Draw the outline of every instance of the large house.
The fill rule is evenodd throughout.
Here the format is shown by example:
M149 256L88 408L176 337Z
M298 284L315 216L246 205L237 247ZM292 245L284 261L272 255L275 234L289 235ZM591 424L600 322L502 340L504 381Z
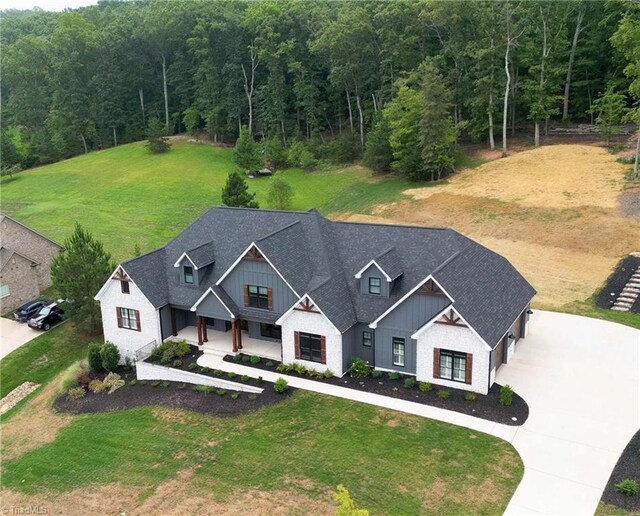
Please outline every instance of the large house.
M0 214L0 231L1 235L0 252L0 314L12 310L26 302L38 297L40 293L51 285L50 266L52 260L63 248L63 246L20 222L4 214Z
M493 383L497 369L511 358L518 340L526 336L531 302L535 290L506 259L451 229L329 221L314 210L307 212L276 211L217 207L208 211L166 246L119 265L95 298L100 301L105 339L116 344L124 356L133 356L138 349L172 338L184 338L207 349L261 355L323 371L328 369L340 377L346 372L353 357L363 358L378 369L415 375L417 380L486 394Z

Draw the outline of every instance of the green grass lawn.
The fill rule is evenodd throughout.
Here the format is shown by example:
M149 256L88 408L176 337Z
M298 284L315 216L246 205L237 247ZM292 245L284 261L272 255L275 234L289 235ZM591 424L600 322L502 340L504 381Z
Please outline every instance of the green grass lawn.
M14 351L0 361L0 398L5 396L13 389L24 382L29 381L41 384L46 384L61 371L65 369L73 363L86 356L89 339L81 334L69 323L65 323L37 337L28 343Z
M132 257L136 242L144 252L163 245L212 206L221 204L221 190L232 167L232 149L179 142L173 142L171 152L154 156L146 150L143 143L125 145L112 149L92 153L17 174L12 180L2 180L2 210L60 242L69 236L77 220L101 240L117 261ZM278 172L294 187L292 209L305 210L315 207L323 211L363 211L380 202L394 198L412 183L392 178L373 180L371 171L363 167L354 166L340 169L329 169L310 172L294 169ZM247 180L261 207L270 208L266 199L269 183L268 177Z
M116 482L140 488L148 497L161 482L173 479L180 470L196 469L190 487L201 493L213 493L222 502L229 499L235 489L268 491L292 489L315 499L328 499L328 493L341 483L347 487L358 504L376 514L498 514L503 511L523 473L522 463L511 445L494 437L431 420L405 415L350 401L298 390L288 401L244 416L232 418L216 418L189 412L170 411L159 414L151 408L75 417L70 424L62 428L55 441L2 464L3 487L32 494L44 490L51 493Z

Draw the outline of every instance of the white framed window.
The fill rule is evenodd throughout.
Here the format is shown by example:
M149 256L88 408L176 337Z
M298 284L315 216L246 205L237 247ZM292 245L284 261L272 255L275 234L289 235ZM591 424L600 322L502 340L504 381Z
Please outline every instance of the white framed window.
M393 364L394 366L398 366L405 367L405 339L403 338L393 337L392 342Z
M139 331L139 326L138 322L139 320L139 312L136 310L120 307L119 310L120 315L119 320L119 327Z
M4 298L10 295L10 290L8 285L0 285L0 299Z
M381 293L381 278L377 277L370 277L369 280L369 294L380 295Z

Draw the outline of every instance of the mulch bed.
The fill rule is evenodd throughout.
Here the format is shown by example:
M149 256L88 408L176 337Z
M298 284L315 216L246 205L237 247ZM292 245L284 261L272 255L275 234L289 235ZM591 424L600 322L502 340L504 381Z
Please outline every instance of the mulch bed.
M513 426L521 426L529 416L529 409L527 403L518 395L514 391L512 405L508 407L502 406L499 402L501 385L494 384L487 395L477 394L476 401L468 401L464 398L468 391L432 385L433 390L429 392L420 391L417 384L412 388L405 388L404 379L410 376L403 376L397 380L390 380L386 373L380 378L367 377L356 379L352 378L347 374L341 378L335 377L323 379L301 375L291 371L283 374L331 384L339 386L424 404L458 412L495 422ZM262 359L259 363L254 364L241 358L248 355L239 354L240 360L231 355L226 355L223 360L229 362L268 371L275 372L280 361ZM447 400L441 400L436 396L439 389L445 389L452 394ZM265 365L269 362L273 363L272 368Z
M284 395L274 392L272 383L266 382L260 386L265 390L260 394L256 394L256 400L249 399L250 393L240 392L238 398L234 400L231 396L235 391L227 390L223 396L216 393L216 389L209 393L194 391L192 384L186 384L182 390L178 387L183 384L176 382L168 382L167 388L160 382L155 388L149 379L144 385L140 380L133 387L128 381L135 379L135 371L120 367L116 372L126 381L125 385L110 394L106 392L98 393L87 391L83 398L69 399L65 393L55 400L53 406L56 411L75 414L109 412L147 406L161 406L189 410L216 416L233 416L253 412L260 408L278 403L286 399L296 389L290 388ZM99 378L106 376L102 374Z
M627 256L619 262L615 270L609 278L602 289L599 293L596 299L596 305L601 308L610 309L636 269L640 266L640 257L631 256ZM640 313L640 295L631 307L630 311L636 313Z
M607 484L602 496L601 501L629 511L640 512L640 494L633 496L624 496L616 490L615 485L625 479L632 479L640 484L640 430L632 438L625 448L616 465Z

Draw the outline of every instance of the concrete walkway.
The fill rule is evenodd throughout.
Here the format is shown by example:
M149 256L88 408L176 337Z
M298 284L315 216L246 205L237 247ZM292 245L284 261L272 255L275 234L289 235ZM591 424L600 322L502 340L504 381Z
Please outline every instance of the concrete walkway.
M0 317L0 359L3 359L7 355L41 334L41 333L31 328L26 324Z
M511 442L521 456L525 465L525 474L506 510L507 514L592 514L595 510L614 465L625 446L640 425L638 388L640 364L640 331L613 323L557 313L536 311L531 319L529 338L520 342L516 353L509 364L500 369L497 382L510 384L529 403L530 415L524 426L513 427L430 406L261 370L225 361L215 355L205 354L198 361L199 365L261 377L272 382L282 376L294 387L375 405L453 424L492 435Z

